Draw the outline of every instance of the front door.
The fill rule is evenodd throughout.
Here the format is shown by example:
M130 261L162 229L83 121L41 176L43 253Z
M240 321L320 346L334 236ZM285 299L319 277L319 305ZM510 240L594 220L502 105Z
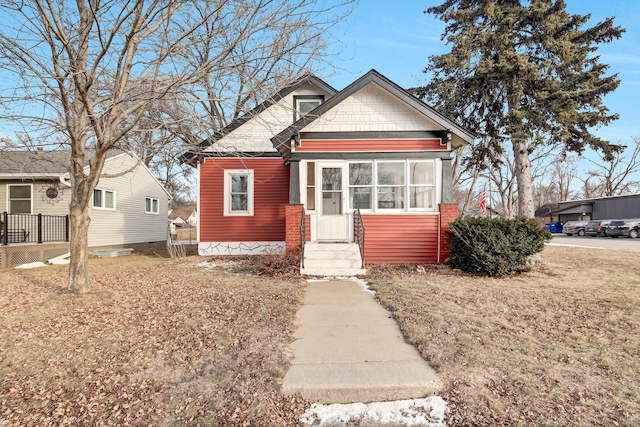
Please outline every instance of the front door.
M346 162L317 162L317 172L316 182L321 183L321 191L317 192L318 199L316 205L319 207L317 227L317 237L319 241L347 242L349 232L346 200Z

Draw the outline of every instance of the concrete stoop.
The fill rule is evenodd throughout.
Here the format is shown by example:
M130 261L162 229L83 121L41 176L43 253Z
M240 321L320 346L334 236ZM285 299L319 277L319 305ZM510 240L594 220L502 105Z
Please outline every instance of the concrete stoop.
M362 269L362 261L359 248L356 243L321 243L311 242L305 244L304 255L304 268L299 272L304 275L343 276L347 276L362 275L366 274L366 269Z
M439 391L442 385L433 369L421 358L413 347L404 342L400 329L387 311L375 301L372 295L364 291L353 281L334 281L312 283L307 287L304 304L297 314L301 325L295 334L296 340L293 344L294 357L292 364L283 381L283 391L289 394L300 393L303 397L322 403L344 403L388 401L426 397Z

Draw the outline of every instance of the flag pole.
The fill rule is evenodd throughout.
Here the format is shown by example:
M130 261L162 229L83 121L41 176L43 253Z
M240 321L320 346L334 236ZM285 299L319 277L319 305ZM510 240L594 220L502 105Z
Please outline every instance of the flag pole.
M492 203L491 190L492 192L491 185L491 181L489 178L489 195L488 193L489 201L489 218L492 218Z

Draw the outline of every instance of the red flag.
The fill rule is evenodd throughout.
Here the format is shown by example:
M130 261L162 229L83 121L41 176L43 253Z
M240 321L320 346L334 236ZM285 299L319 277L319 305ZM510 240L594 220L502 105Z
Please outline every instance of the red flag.
M485 185L485 189L482 195L482 197L479 203L479 207L482 214L485 214L487 205L488 194Z

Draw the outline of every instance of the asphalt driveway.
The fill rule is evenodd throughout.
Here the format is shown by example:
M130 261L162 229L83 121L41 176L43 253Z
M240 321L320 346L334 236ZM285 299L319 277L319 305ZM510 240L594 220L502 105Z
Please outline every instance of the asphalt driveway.
M589 248L594 248L616 250L636 251L640 253L640 238L632 239L623 237L617 238L606 237L574 236L567 236L564 234L553 234L553 238L549 244L549 245L562 246L571 246Z

